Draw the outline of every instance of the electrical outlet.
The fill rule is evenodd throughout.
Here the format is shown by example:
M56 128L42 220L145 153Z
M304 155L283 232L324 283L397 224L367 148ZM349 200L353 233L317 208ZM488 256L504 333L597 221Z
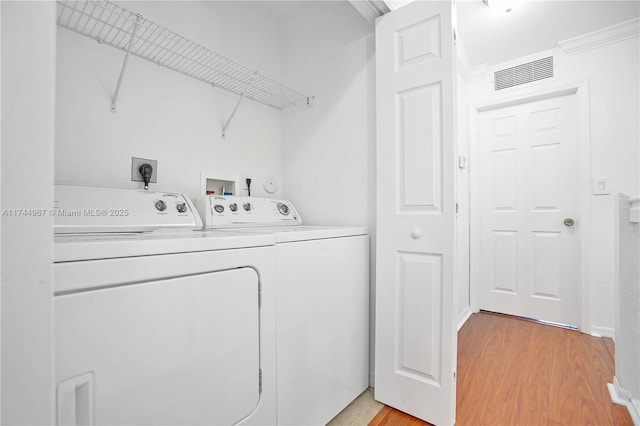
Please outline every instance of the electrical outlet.
M147 163L151 165L153 169L150 181L152 183L157 183L157 161L155 160L146 159L134 157L132 157L131 168L131 180L133 181L140 182L144 181L139 171L140 165Z

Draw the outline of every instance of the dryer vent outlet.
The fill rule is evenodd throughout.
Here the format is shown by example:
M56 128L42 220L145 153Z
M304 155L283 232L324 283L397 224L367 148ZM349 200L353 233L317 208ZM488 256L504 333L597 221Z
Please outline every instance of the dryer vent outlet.
M151 183L157 183L157 160L145 159L136 157L132 157L131 168L131 180L137 182L144 182L143 176L140 172L140 167L144 164L150 164L153 168L150 180L148 181Z

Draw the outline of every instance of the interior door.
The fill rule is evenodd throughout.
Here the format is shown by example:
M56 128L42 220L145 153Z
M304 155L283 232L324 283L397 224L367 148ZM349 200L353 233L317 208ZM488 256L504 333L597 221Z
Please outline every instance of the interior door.
M454 211L454 123L455 75L452 1L418 1L410 4L379 18L376 25L377 121L377 253L375 379L375 396L378 401L434 424L454 424L455 416L456 320L454 305L455 228Z
M480 188L480 308L488 310L565 324L578 325L580 317L580 213L579 159L577 129L577 95L573 94L486 111L479 114Z

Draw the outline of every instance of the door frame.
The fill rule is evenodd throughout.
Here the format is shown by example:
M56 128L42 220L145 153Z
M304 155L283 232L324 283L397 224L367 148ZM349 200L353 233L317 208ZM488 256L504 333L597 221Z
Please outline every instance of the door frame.
M487 111L567 95L576 95L579 108L578 115L579 172L580 192L580 221L582 225L580 239L580 264L581 276L579 306L579 330L592 335L592 327L590 313L590 280L589 267L591 231L591 155L589 79L563 84L553 83L543 87L539 86L516 94L488 98L469 104L469 131L470 145L469 149L470 203L470 307L473 312L479 312L480 274L480 185L478 168L473 166L479 161L479 113Z

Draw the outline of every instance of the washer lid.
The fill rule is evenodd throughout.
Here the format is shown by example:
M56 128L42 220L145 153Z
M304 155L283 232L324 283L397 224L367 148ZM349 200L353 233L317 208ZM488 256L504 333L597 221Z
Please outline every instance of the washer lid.
M273 234L275 238L275 243L280 243L302 241L322 239L346 237L362 235L367 235L368 231L366 227L349 227L327 226L283 226L279 227L261 227L233 229L238 232Z

